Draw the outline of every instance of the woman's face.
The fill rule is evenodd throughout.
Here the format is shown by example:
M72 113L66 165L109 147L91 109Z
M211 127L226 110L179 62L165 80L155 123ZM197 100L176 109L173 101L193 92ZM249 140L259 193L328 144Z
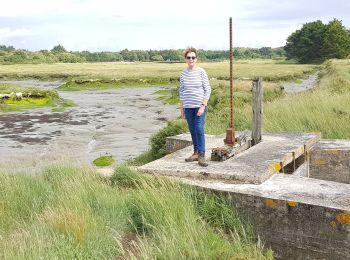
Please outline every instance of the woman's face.
M193 68L196 64L197 60L196 54L193 52L189 52L188 54L187 52L186 58L186 62L189 68Z

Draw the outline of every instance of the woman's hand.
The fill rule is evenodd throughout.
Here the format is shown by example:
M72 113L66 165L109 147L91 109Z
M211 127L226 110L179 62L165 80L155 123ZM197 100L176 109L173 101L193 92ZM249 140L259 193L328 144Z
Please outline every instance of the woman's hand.
M205 110L205 105L201 105L197 113L197 116L202 116Z
M181 107L180 109L181 117L182 119L186 119L185 112L184 113L184 108Z

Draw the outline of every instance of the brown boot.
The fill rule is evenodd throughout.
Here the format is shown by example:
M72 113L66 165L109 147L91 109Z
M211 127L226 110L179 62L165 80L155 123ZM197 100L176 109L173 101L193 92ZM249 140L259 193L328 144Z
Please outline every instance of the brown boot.
M208 166L208 164L205 159L205 155L203 154L199 154L198 160L198 164L201 166L206 167Z
M198 155L199 157L198 153L194 152L191 156L185 159L186 162L189 162L198 161Z

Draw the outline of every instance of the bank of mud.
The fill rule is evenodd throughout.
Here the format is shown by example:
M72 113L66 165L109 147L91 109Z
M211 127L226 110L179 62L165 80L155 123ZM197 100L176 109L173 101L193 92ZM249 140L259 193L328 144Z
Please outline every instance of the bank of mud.
M112 90L96 90L73 92L59 92L60 97L73 101L78 106L68 109L64 112L52 112L50 108L42 108L24 112L8 113L0 113L0 167L7 169L14 168L28 171L47 162L66 161L90 165L93 160L102 155L111 155L119 163L137 156L149 148L148 140L151 135L166 125L166 121L178 117L178 109L174 106L164 105L153 93L160 88L124 88ZM52 86L44 85L45 89Z

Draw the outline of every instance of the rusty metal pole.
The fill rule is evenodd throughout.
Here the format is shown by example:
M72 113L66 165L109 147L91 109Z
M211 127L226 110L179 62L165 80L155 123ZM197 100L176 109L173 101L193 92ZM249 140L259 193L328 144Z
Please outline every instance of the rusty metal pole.
M230 43L230 126L231 127L226 130L226 138L223 142L227 145L233 146L235 143L235 138L234 119L234 108L233 89L233 56L232 37L232 17L230 17L229 22Z

